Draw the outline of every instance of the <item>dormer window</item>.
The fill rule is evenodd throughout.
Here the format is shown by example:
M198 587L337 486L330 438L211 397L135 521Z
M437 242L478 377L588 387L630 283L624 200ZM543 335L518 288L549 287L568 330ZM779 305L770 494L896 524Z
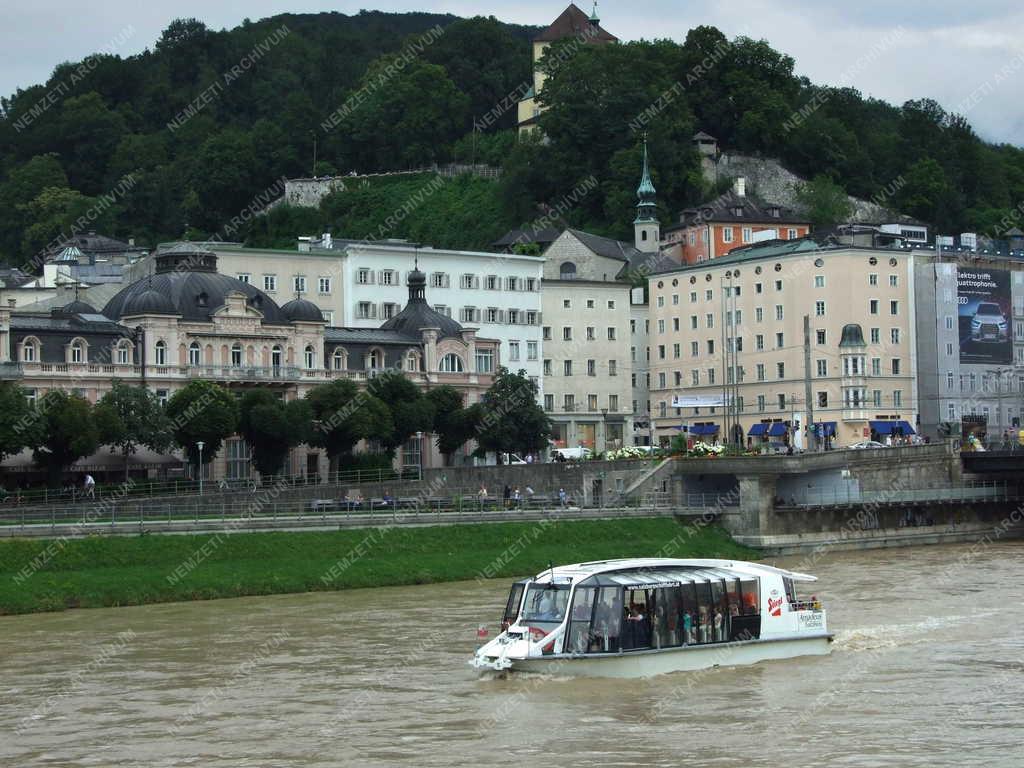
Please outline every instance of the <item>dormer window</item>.
M743 207L741 206L735 206L733 209L733 214L738 217L742 217L743 215Z
M202 307L208 306L208 295L204 292L200 292L196 297L196 302L197 306Z
M777 218L780 216L780 210L778 206L771 206L768 210L770 216Z

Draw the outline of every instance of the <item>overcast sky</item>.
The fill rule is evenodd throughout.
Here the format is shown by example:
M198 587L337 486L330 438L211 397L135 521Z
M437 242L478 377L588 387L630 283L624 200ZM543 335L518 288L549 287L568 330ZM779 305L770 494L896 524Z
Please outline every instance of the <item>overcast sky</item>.
M668 37L682 42L689 28L702 24L718 26L728 37L743 34L765 39L797 60L797 72L819 83L853 86L867 94L899 105L909 98L932 97L949 110L964 113L984 139L1024 145L1024 4L1018 0L861 0L855 3L832 0L736 0L694 3L677 0L648 0L644 3L606 0L598 7L604 27L622 39ZM247 16L253 20L283 12L337 11L351 14L366 6L388 11L424 10L461 16L494 15L505 21L541 25L550 23L564 8L563 0L511 0L491 5L475 0L320 2L313 0L248 0L244 3L199 0L107 0L85 4L77 0L0 0L5 21L0 27L0 94L9 95L18 88L44 81L56 64L105 49L126 56L152 46L162 29L175 17L195 16L214 29L234 26Z

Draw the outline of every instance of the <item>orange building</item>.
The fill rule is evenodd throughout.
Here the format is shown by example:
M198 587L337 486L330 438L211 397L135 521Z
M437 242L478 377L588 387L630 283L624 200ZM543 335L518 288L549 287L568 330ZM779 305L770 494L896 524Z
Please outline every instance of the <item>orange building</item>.
M684 210L680 215L678 223L665 229L662 238L663 250L683 264L694 264L723 256L735 248L769 240L792 240L809 235L811 225L807 218L777 204L764 203L746 194L745 179L736 178L733 189L713 200L698 207Z

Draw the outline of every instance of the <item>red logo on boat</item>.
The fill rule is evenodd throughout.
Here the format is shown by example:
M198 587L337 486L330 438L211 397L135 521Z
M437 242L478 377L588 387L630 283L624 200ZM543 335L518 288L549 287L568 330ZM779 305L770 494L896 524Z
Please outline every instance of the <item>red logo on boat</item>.
M774 598L769 597L768 602L768 610L770 615L778 617L781 616L781 608L783 600L782 597Z

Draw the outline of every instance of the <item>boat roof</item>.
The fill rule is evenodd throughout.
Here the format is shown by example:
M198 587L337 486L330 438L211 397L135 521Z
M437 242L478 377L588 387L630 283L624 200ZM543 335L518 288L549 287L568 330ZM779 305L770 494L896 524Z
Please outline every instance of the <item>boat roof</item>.
M600 584L644 587L671 586L683 583L701 582L726 578L756 577L774 575L801 582L812 582L818 580L814 576L762 564L736 560L710 559L632 558L588 562L552 567L537 574L532 581L539 583L575 583L598 575Z

